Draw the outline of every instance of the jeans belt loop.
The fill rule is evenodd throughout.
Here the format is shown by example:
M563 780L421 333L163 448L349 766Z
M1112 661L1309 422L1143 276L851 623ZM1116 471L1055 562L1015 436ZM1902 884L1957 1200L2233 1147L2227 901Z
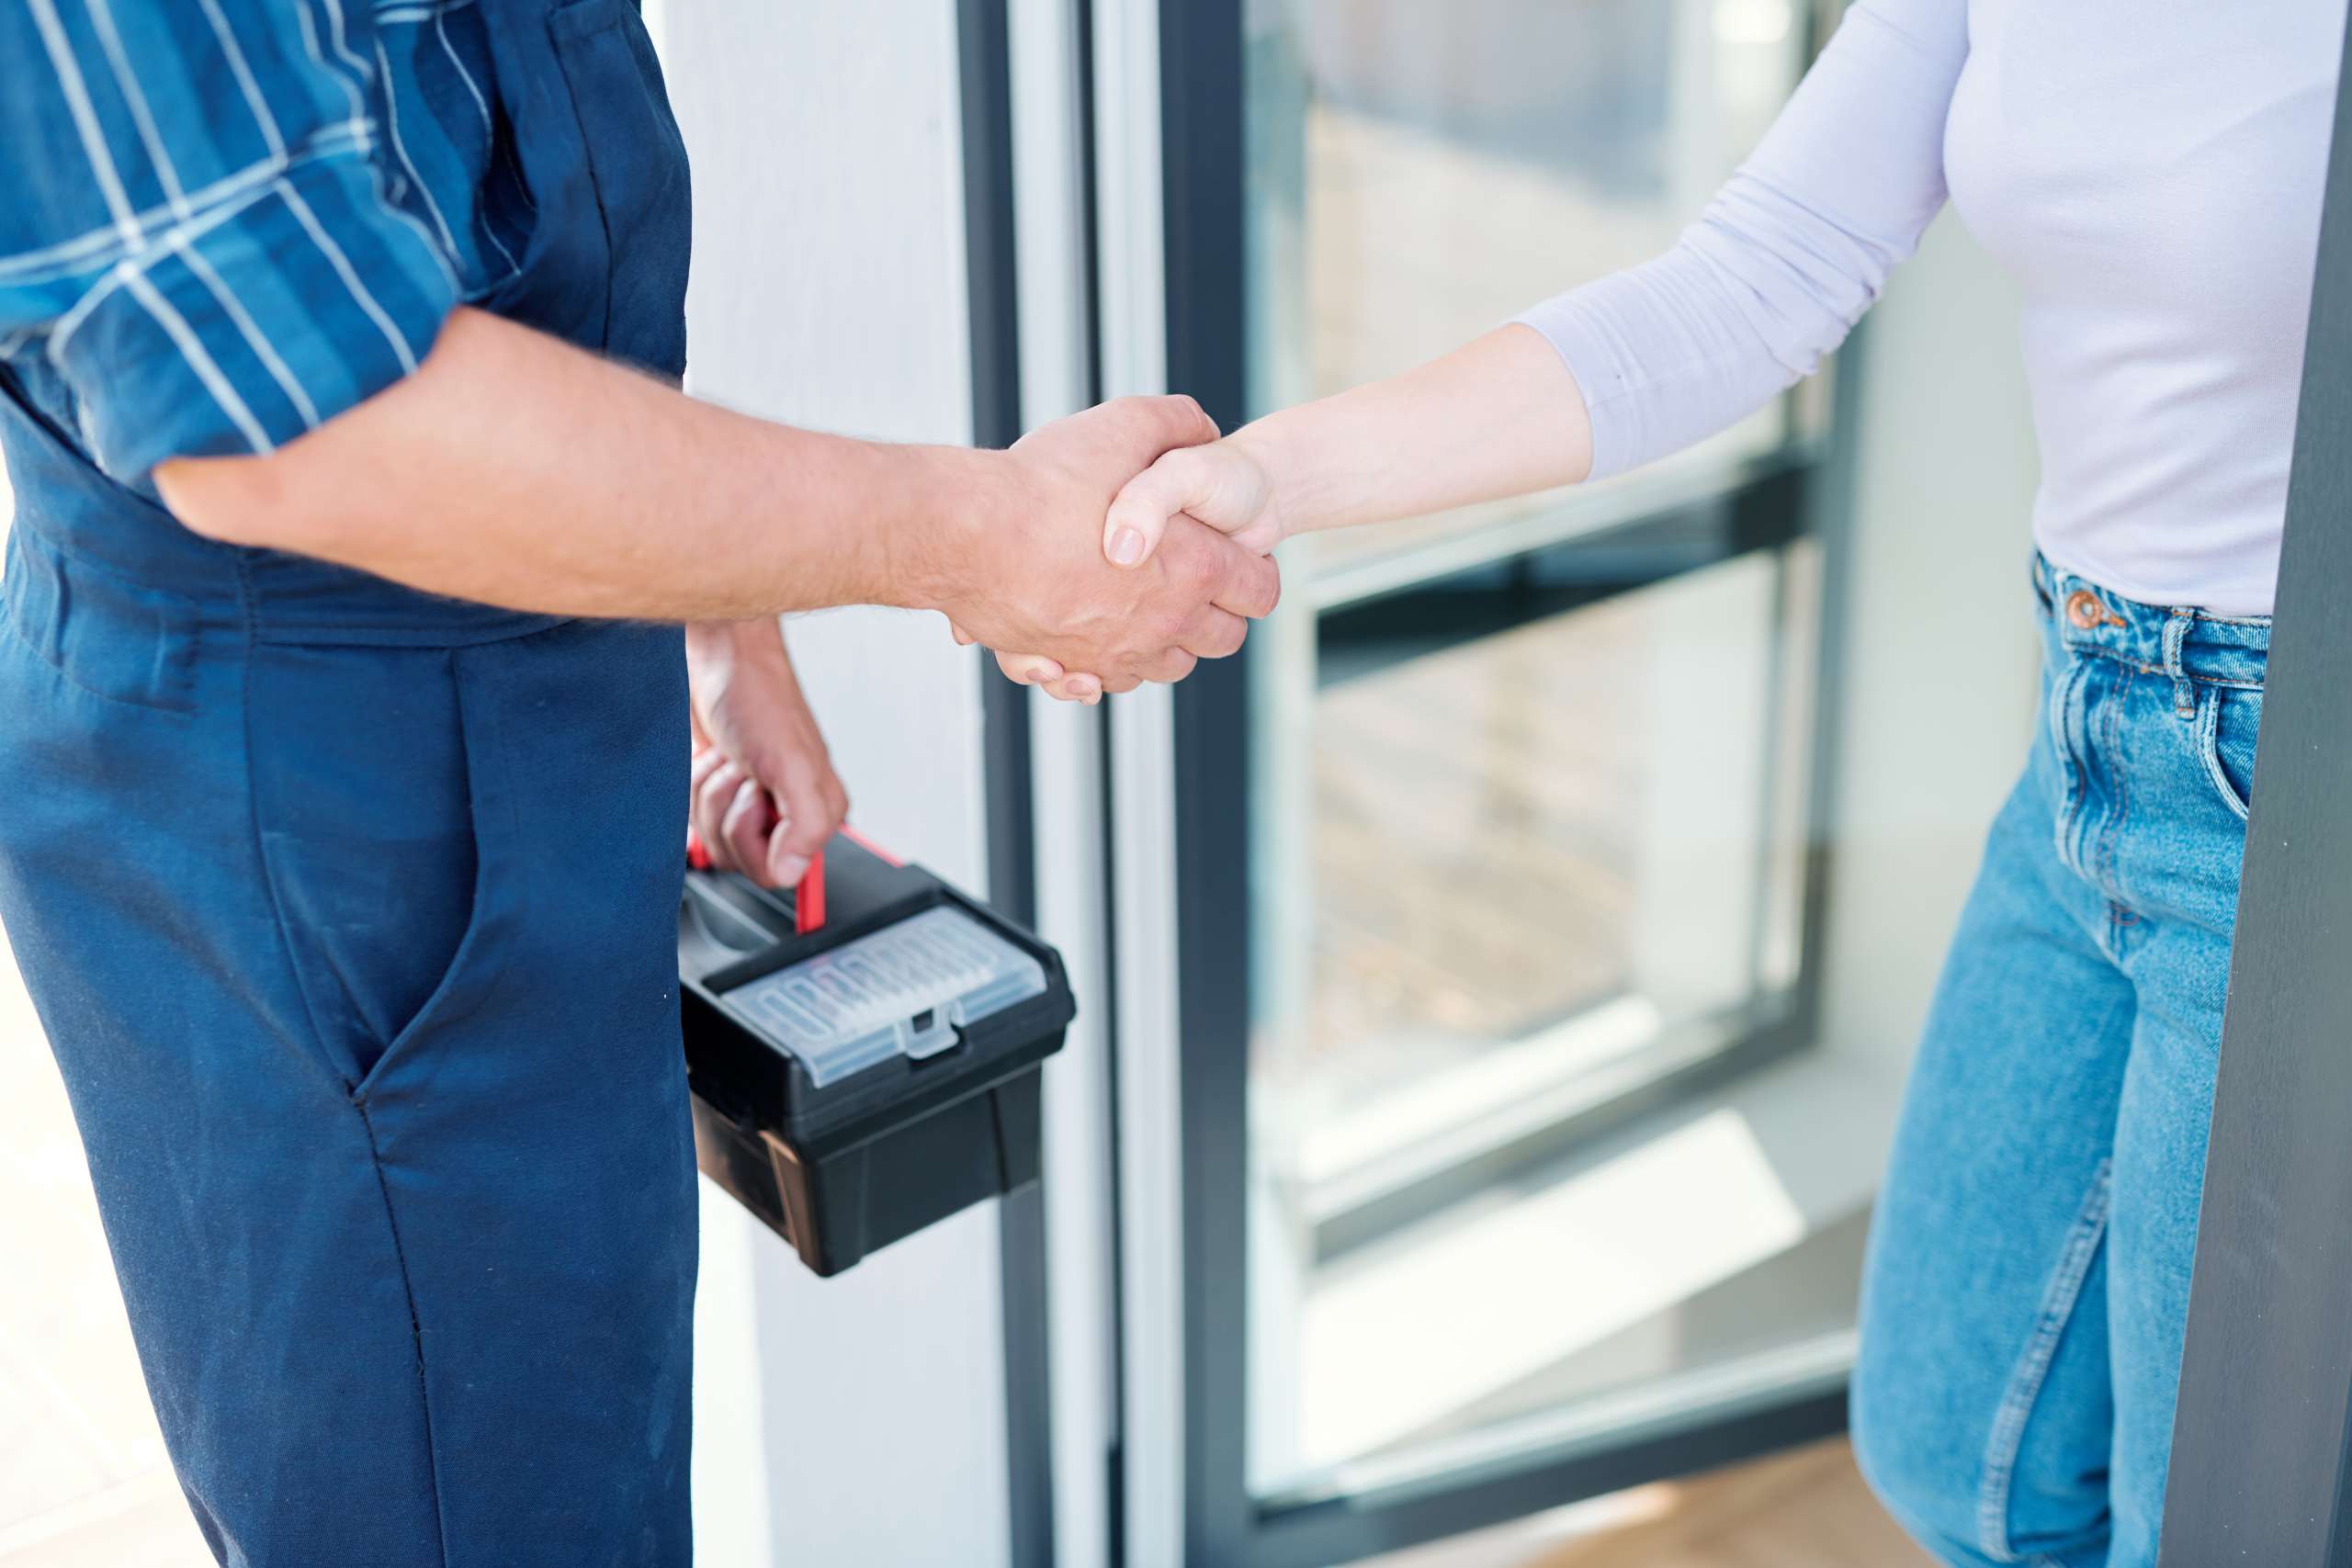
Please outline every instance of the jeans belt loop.
M2194 685L2186 671L2182 655L2186 636L2193 624L2195 612L2192 606L2174 606L2164 627L2162 644L2165 673L2173 679L2177 716L2184 720L2193 719L2196 713L2196 695Z

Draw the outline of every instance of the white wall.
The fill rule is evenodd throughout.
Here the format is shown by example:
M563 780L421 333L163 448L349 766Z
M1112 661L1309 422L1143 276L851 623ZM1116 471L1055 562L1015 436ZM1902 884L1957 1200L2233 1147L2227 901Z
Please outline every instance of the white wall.
M952 0L698 0L649 7L695 172L695 271L689 300L690 386L697 394L794 423L896 439L965 442L971 434L954 18ZM713 1562L983 1568L1005 1562L1008 1538L997 1213L985 1205L890 1248L831 1281L816 1280L770 1235L706 1187L703 1287L698 1310L696 1518L702 1557ZM985 877L978 669L934 617L862 609L796 619L789 640L862 827L951 879L979 887Z
M2038 468L2017 336L2018 302L2013 288L1948 212L1872 312L1862 386L1854 541L1826 971L1825 1032L1833 1048L1896 1075L1909 1063L1925 1004L1994 814L2021 769L2033 716L2039 654L2029 589L2030 513Z

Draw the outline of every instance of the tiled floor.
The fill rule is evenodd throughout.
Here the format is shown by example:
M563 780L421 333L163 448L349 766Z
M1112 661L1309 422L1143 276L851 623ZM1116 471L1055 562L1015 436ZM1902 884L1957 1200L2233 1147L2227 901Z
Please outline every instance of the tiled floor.
M1418 1549L1360 1568L1932 1568L1931 1562L1888 1518L1861 1482L1847 1443L1839 1438L1686 1481L1642 1487L1475 1536Z

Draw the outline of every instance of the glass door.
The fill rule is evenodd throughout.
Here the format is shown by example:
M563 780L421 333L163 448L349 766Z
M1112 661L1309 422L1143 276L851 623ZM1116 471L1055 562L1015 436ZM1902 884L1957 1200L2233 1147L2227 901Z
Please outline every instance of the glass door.
M1839 1094L1799 1075L1816 1033L1827 741L1824 640L1835 618L1838 421L1824 380L1660 468L1610 483L1286 546L1284 605L1239 659L1208 667L1173 694L1170 738L1180 1105L1183 1557L1215 1564L1329 1564L1838 1428L1870 1187L1883 1149L1875 1105L1825 1153ZM1197 395L1223 424L1423 361L1544 296L1665 249L1760 133L1812 58L1815 15L1786 0L1189 0L1157 10L1168 387Z
M1709 1234L1615 1235L1621 1220L1668 1200L1619 1161L1567 1175L1609 1126L1802 1043L1803 809L1815 750L1809 701L1817 626L1818 555L1805 536L1814 423L1790 399L1654 472L1593 494L1553 495L1304 540L1287 558L1289 604L1251 670L1250 1485L1264 1496L1321 1486L1340 1468L1486 1432L1710 1359L1730 1347L1679 1334L1671 1351L1627 1354L1620 1337L1786 1247L1805 1223L1702 1124L1686 1158L1645 1156L1671 1181L1694 1159L1721 1161ZM1762 131L1807 60L1806 28L1789 0L1258 0L1243 8L1248 383L1251 412L1339 390L1430 358L1537 299L1663 251ZM1399 1359L1397 1333L1440 1316L1446 1329Z

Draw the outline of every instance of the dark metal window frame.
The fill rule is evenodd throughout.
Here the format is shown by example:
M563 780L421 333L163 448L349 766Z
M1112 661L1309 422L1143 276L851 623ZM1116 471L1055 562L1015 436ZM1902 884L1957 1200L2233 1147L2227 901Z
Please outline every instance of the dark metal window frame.
M1733 1413L1717 1411L1622 1443L1540 1450L1395 1492L1283 1504L1253 1496L1248 1482L1247 1090L1250 949L1250 651L1204 666L1174 691L1177 863L1185 868L1176 904L1182 1062L1184 1472L1187 1560L1225 1568L1307 1568L1359 1559L1664 1476L1694 1471L1843 1429L1844 1392L1809 1388ZM1227 429L1248 415L1243 0L1166 0L1159 7L1169 389L1192 394ZM1755 509L1750 524L1734 531L1743 549L1841 532L1851 479L1836 459L1765 478L1720 503ZM1702 1066L1709 1072L1733 1071L1808 1041L1816 1007L1826 851L1818 830L1809 832L1801 973L1790 1014L1744 1044ZM1809 827L1826 821L1838 695L1834 637L1843 597L1843 552L1831 538L1823 561L1823 640L1814 723L1819 752L1808 799ZM1840 366L1838 425L1849 422L1859 376L1852 346ZM1683 1078L1659 1087L1661 1095L1698 1087Z
M2161 1568L2195 1568L2223 1562L2337 1568L2352 1565L2352 1141L2345 1124L2352 1101L2352 626L2342 603L2352 576L2352 37L2347 39L2335 120L2256 769L2260 781L2248 828L2160 1555Z
M1009 0L958 0L956 10L973 437L979 447L1007 447L1022 434ZM1042 1181L1000 1201L1000 1262L1011 1562L1013 1568L1052 1568L1055 1558L1049 1304L1046 1196ZM980 662L989 902L1024 927L1036 923L1035 840L1029 693L1003 678L989 660Z

